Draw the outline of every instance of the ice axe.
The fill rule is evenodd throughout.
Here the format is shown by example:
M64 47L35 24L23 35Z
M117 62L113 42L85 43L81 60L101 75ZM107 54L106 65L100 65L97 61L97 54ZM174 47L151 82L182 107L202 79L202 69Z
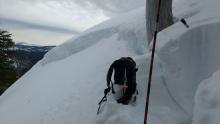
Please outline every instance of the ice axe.
M182 18L181 21L187 29L188 27L189 29L189 26L184 18Z

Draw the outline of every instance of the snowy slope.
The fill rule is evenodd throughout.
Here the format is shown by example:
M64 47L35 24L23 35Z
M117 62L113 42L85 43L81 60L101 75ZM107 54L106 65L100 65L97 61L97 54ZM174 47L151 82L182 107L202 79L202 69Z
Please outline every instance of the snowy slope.
M150 54L146 45L144 8L138 8L127 13L96 26L50 51L41 62L36 65L24 76L20 79L0 97L0 120L6 124L100 124L138 124L143 122L146 89L146 77L148 69ZM217 13L219 2L218 0L191 0L174 2L175 17L185 16L191 28L187 29L179 22L159 33L153 79L149 118L149 123L154 124L218 124L218 116L220 110L219 85L217 82L219 77L220 63L219 51L220 45L218 41L220 38L219 32L220 26L220 14ZM103 111L98 117L96 114L98 102L103 95L103 90L106 86L105 76L109 66L114 60L122 56L130 56L134 58L137 63L139 70L137 74L137 78L139 94L136 105L123 106L118 104L113 100L110 95ZM182 10L177 10L183 5L180 3L187 3Z
M199 124L204 123L215 124L219 123L220 120L219 119L220 101L219 97L220 87L219 83L220 77L220 71L216 71L209 79L202 81L202 82L198 88L198 89L195 96L195 104L194 113L193 124Z

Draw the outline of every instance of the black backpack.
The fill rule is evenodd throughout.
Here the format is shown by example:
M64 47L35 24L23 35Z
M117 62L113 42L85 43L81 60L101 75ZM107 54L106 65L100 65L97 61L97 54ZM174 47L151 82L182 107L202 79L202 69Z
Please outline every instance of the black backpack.
M125 91L123 95L124 96L117 100L118 103L127 104L130 100L132 96L132 95L136 90L137 85L136 82L136 73L138 69L136 68L136 64L134 60L130 57L123 57L113 62L110 67L107 74L107 85L108 87L105 92L111 91L110 90L111 87L113 95L115 93L113 85L116 84L120 85L125 87ZM111 78L114 70L114 82L112 82Z

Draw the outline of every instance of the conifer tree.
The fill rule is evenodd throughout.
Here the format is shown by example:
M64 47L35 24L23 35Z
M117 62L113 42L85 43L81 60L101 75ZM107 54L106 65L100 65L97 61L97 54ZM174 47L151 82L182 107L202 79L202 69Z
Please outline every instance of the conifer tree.
M7 31L1 30L0 28L0 94L16 80L17 76L15 64L15 50L13 50L12 45L13 47L14 43L11 37L11 34Z

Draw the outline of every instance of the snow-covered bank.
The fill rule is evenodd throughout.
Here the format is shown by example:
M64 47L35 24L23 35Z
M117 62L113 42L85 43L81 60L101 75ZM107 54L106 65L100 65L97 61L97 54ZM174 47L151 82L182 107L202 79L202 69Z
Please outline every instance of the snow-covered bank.
M159 51L157 55L160 59L165 72L164 73L167 83L168 81L168 86L170 90L176 99L187 112L189 114L192 116L193 104L194 95L199 84L203 80L211 76L216 71L220 70L220 63L219 50L220 42L215 39L220 39L219 31L220 23L213 23L192 28L179 36L175 37L168 37L173 40L166 41L160 40L167 43L165 45L159 44L158 47ZM165 34L168 35L170 34Z
M91 121L95 119L96 115L98 101L103 94L103 90L106 84L105 78L108 68L112 61L122 56L134 56L137 54L144 54L147 50L143 47L145 42L145 36L143 34L144 27L136 26L137 25L143 24L144 20L140 18L144 18L142 10L141 8L138 13L134 12L139 18L134 18L136 21L126 23L125 20L117 24L116 22L117 31L114 31L115 23L108 27L105 26L99 31L90 32L79 37L80 41L69 42L51 51L46 58L39 63L27 74L23 77L7 91L5 93L1 98L0 110L3 114L1 119L5 124L22 123L28 123L37 124L41 123L45 124L54 123L52 124L71 123L75 123L84 124L91 123ZM12 113L13 110L13 114L14 118L10 120ZM48 61L42 66L43 61ZM132 24L137 21L141 23ZM97 34L103 31L102 35ZM22 110L22 114L18 114L21 112ZM138 37L140 35L143 37ZM8 104L10 102L13 104Z
M193 124L199 124L203 123L214 124L218 124L220 121L219 115L220 107L220 96L219 98L220 86L219 82L220 80L220 71L218 71L212 75L209 79L202 81L202 83L200 84L196 93L195 100L194 116L193 120Z
M120 17L105 22L81 34L76 38L72 39L48 53L42 61L18 81L0 97L0 120L6 124L73 124L134 124L143 122L146 90L146 83L150 54L146 45L144 8L139 8L129 12ZM204 0L193 0L188 4L192 9L181 10L180 15L187 15L187 20L190 25L188 30L179 22L159 33L157 45L157 50L154 68L149 117L149 123L154 124L218 124L219 103L219 99L217 95L219 92L219 87L217 83L220 67L220 59L219 55L220 43L218 42L220 25L220 15L215 11L220 4L218 0L211 0L208 2ZM98 102L103 95L103 90L106 86L105 76L110 64L122 56L130 56L134 58L137 63L139 70L137 74L137 80L139 93L136 105L123 106L118 104L109 96L105 108L99 116L96 115L97 107ZM207 83L212 79L213 83ZM212 92L212 87L216 87L213 91ZM203 81L209 77L210 79ZM178 8L178 6L173 7ZM174 16L179 17L179 15Z
M41 63L44 65L51 62L61 60L74 54L84 50L85 49L90 47L91 46L96 45L96 43L100 42L116 34L118 35L118 41L122 40L126 40L129 44L131 49L135 50L138 54L143 54L147 52L146 36L145 35L146 30L144 25L145 21L144 12L144 7L142 7L137 9L123 15L122 16L100 24L88 30L81 34L77 37L69 40L65 43L55 48L48 53L47 53L45 57L42 61Z

